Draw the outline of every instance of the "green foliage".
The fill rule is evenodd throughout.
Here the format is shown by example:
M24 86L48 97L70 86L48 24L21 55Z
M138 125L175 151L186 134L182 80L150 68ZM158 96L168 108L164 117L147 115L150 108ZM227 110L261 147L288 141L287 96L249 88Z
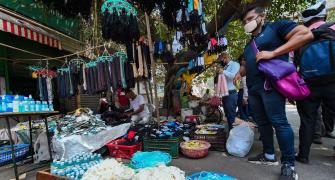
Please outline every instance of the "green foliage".
M333 9L329 11L328 14L327 21L330 22L335 22L335 9Z

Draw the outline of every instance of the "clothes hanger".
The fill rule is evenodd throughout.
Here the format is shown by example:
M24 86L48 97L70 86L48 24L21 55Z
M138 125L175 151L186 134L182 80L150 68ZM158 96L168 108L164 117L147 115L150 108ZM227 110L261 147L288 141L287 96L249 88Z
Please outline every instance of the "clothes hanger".
M122 0L108 0L106 1L105 1L101 8L101 13L103 13L107 10L110 14L111 13L117 12L119 16L120 15L121 15L120 13L125 9L128 16L133 15L133 16L137 16L137 11L129 2Z
M106 42L104 45L104 50L102 54L102 55L97 58L97 62L103 62L107 61L112 57L109 53L106 47Z
M77 58L75 58L69 61L70 66L72 64L76 64L78 69L79 67L80 69L80 66L86 63L85 60L82 59L79 55L80 54L77 54Z

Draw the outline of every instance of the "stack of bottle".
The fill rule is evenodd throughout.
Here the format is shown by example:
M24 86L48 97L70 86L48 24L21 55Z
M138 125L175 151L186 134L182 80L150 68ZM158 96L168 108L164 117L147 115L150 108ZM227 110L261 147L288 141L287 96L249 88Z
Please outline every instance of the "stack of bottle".
M14 96L10 95L2 95L4 96L0 96L0 113L3 112L41 112L54 111L52 101L46 102L48 101L38 101L33 99L31 95L28 97L17 95Z
M55 175L60 176L66 177L70 179L74 179L77 180L81 179L84 174L87 170L95 165L99 164L102 160L102 158L100 154L90 153L81 153L67 159L61 159L60 161L54 160L52 164L51 165L51 173Z

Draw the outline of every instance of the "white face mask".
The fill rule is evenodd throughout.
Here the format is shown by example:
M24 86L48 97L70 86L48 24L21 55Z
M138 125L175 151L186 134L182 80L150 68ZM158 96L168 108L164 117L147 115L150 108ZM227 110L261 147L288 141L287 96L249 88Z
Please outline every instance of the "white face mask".
M246 33L252 33L258 26L258 24L255 18L254 20L253 20L248 23L244 25L244 29Z

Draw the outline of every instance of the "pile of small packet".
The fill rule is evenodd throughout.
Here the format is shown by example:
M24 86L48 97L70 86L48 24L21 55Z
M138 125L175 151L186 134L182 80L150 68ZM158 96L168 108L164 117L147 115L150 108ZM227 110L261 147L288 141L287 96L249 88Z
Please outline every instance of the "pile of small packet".
M197 130L196 129L195 134L202 135L214 135L218 133L218 131L222 130L226 127L224 125L212 124L203 124L205 125L200 125L196 126Z
M190 137L191 131L195 128L195 124L194 123L184 122L186 123L181 123L174 121L168 121L164 122L159 125L153 125L149 127L149 137L154 138L160 138L162 139L174 137L182 137L180 136L186 137Z
M103 120L101 119L100 115L93 115L92 111L88 109L87 112L77 112L70 115L67 115L57 121L57 129L55 133L57 137L64 137L72 135L89 135L96 134L102 130L106 130L107 126Z

